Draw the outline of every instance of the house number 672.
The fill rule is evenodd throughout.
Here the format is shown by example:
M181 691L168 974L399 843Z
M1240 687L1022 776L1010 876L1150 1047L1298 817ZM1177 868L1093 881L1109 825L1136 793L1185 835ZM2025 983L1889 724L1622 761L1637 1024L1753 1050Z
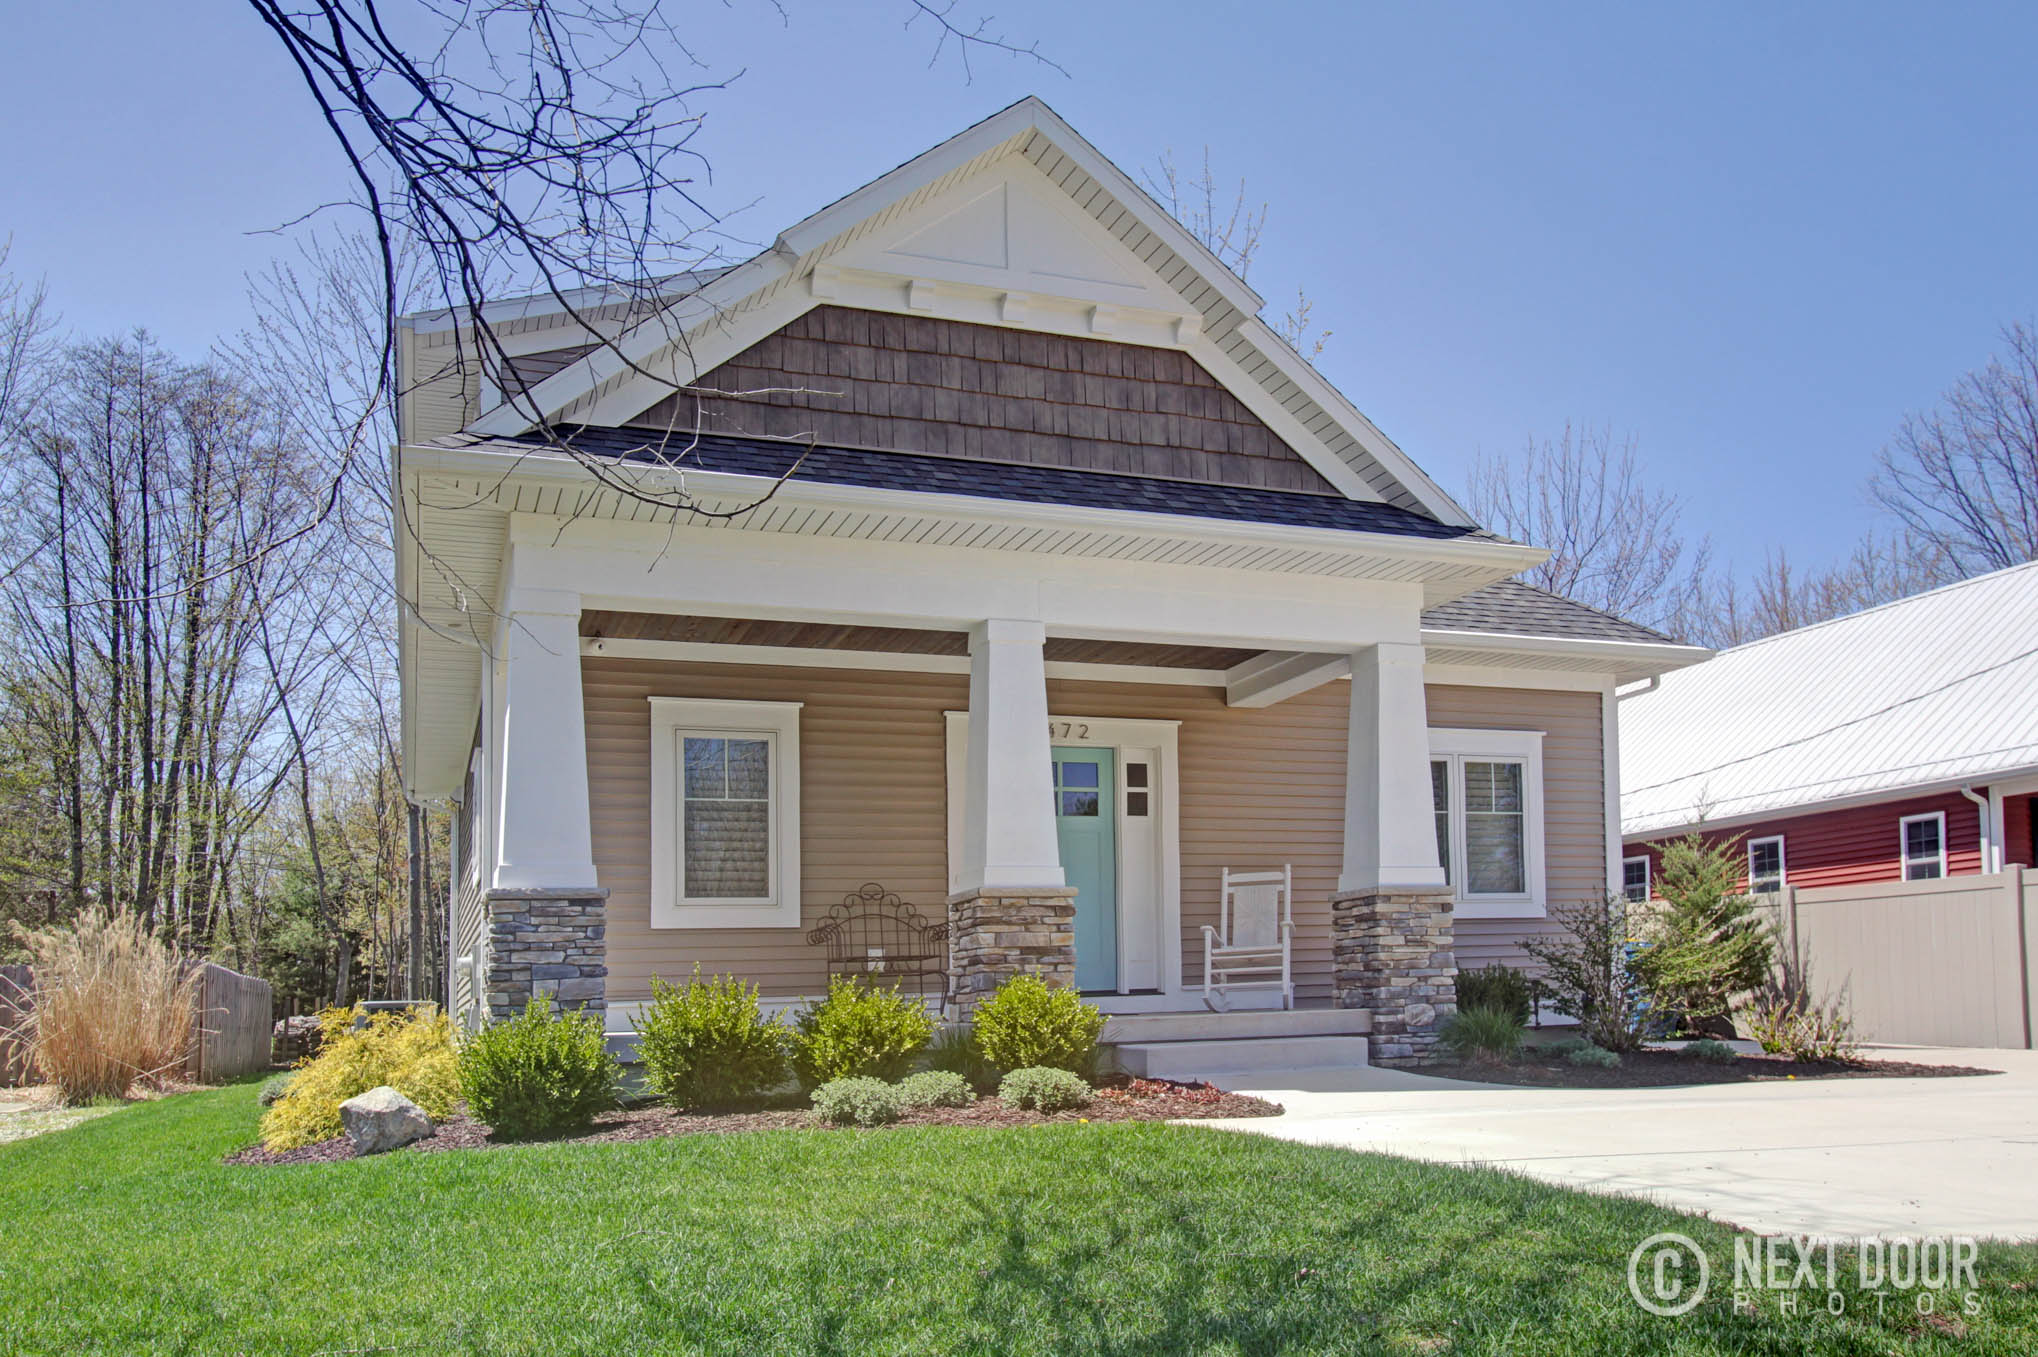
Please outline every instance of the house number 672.
M1086 740L1091 737L1089 723L1065 721L1057 722L1049 721L1049 738Z

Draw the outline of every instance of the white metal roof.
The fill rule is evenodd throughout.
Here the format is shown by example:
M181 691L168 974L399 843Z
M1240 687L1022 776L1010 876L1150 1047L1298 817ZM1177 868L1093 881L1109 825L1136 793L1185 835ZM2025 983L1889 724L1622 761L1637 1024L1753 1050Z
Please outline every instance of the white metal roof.
M1979 783L2038 767L2038 563L2018 566L1725 651L1708 663L1663 676L1658 690L1622 701L1620 730L1623 827L1627 836L1651 835L1697 823L1743 821L1774 812L1941 786Z

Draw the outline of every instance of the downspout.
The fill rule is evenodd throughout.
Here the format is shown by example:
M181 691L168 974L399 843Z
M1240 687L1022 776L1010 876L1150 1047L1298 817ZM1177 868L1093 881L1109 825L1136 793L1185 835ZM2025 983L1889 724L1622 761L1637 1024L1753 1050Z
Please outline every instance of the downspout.
M1650 675L1641 685L1615 690L1616 701L1623 701L1633 697L1647 694L1656 690L1660 687L1661 675Z
M1971 785L1964 785L1958 789L1961 795L1975 804L1978 808L1980 869L1983 874L1991 874L2001 870L1999 847L1994 840L1990 803L1988 798L1976 792Z

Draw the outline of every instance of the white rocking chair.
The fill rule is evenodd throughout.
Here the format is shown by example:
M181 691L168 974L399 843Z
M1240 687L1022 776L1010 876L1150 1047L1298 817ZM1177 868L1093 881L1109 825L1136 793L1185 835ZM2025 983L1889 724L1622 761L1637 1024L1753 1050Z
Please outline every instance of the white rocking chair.
M1270 989L1281 992L1283 1008L1292 1008L1292 865L1284 865L1281 869L1240 872L1227 868L1223 870L1219 927L1204 926L1204 995L1206 1006L1218 1010L1220 995L1227 1005L1231 990Z

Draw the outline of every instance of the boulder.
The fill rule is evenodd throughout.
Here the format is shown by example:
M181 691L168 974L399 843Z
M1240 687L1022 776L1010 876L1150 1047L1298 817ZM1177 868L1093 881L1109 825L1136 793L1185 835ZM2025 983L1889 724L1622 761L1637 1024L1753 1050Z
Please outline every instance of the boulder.
M434 1125L423 1109L392 1087L385 1084L341 1103L340 1108L344 1130L357 1154L364 1155L395 1149L432 1134Z

